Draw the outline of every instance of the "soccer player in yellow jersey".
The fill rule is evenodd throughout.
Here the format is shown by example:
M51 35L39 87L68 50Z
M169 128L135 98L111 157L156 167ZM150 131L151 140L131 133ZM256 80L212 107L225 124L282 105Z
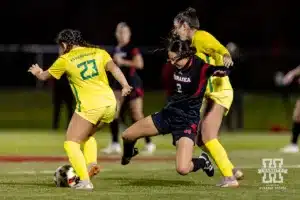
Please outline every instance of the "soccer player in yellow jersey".
M199 131L197 143L206 151L208 151L215 161L225 179L217 186L226 187L237 187L239 184L237 180L243 178L243 173L239 170L235 169L229 159L225 150L218 140L218 134L224 114L226 115L233 101L233 90L227 75L226 77L211 77L207 85L205 98L206 102L206 106L201 108L202 114L204 115L198 127ZM197 51L197 55L210 64L217 66L223 65L229 67L234 64L228 51L219 41L206 31L199 30L200 24L196 14L196 10L192 8L189 8L181 12L174 18L174 28L173 32L183 40L190 40L192 46L196 47Z
M77 103L76 110L70 122L66 135L66 139L64 146L70 162L80 178L80 181L73 187L77 189L94 189L90 179L92 176L99 172L99 168L96 167L97 159L97 146L95 138L93 136L99 123L109 123L114 119L116 108L116 100L113 92L109 85L106 73L106 71L110 71L114 77L122 86L122 95L125 96L129 94L131 89L126 79L121 71L112 60L110 56L106 51L84 41L79 31L67 29L62 31L58 34L57 43L59 44L60 56L48 70L44 71L36 64L31 66L28 71L41 80L46 80L50 78L60 79L63 74L66 73L71 87ZM84 151L82 153L80 146L81 144Z

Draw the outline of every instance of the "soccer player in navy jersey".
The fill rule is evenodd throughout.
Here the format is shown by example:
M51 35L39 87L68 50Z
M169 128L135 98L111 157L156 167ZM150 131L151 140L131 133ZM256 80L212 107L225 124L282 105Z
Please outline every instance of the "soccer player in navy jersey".
M229 69L223 66L212 66L205 63L202 59L195 55L196 49L190 46L189 42L174 38L171 38L168 43L167 48L169 60L173 67L168 85L169 91L168 103L162 110L147 117L137 122L124 131L122 135L123 141L123 155L121 164L126 165L130 162L131 158L138 154L138 149L134 147L137 139L148 136L156 136L160 134L167 134L171 133L173 137L173 143L176 147L176 169L179 174L184 175L202 169L209 176L214 176L214 169L207 155L203 152L199 158L193 158L193 151L195 143L195 138L197 134L197 126L200 119L200 115L199 110L201 106L209 76L222 76L227 75Z

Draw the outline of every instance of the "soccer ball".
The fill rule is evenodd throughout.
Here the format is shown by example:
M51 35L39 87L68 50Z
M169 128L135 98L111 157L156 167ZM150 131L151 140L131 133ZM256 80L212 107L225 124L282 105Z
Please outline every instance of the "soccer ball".
M79 178L75 171L71 165L65 165L58 167L55 172L53 177L55 185L58 187L72 187L78 183L80 179Z

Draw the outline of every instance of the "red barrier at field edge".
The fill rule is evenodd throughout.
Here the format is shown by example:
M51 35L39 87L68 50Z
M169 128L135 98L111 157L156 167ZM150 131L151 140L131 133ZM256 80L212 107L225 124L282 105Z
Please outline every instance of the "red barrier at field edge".
M291 131L286 127L281 125L275 124L276 125L272 125L270 128L270 131L273 133L285 133L289 131Z
M66 158L68 157L59 156L0 156L0 162L60 162L69 160ZM136 161L151 162L155 162L170 161L175 160L175 157L173 156L139 156L132 159ZM121 159L121 157L113 156L102 156L98 158L98 161L103 162L119 162Z

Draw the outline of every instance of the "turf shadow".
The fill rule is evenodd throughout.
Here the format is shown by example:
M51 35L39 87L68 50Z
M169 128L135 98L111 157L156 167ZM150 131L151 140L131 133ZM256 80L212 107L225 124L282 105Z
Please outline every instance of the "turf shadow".
M181 185L182 186L188 186L195 185L197 184L193 181L181 180L177 180L159 179L143 179L145 178L137 179L129 178L123 179L112 177L110 178L105 178L105 180L109 180L122 181L121 185L141 186L177 186Z

